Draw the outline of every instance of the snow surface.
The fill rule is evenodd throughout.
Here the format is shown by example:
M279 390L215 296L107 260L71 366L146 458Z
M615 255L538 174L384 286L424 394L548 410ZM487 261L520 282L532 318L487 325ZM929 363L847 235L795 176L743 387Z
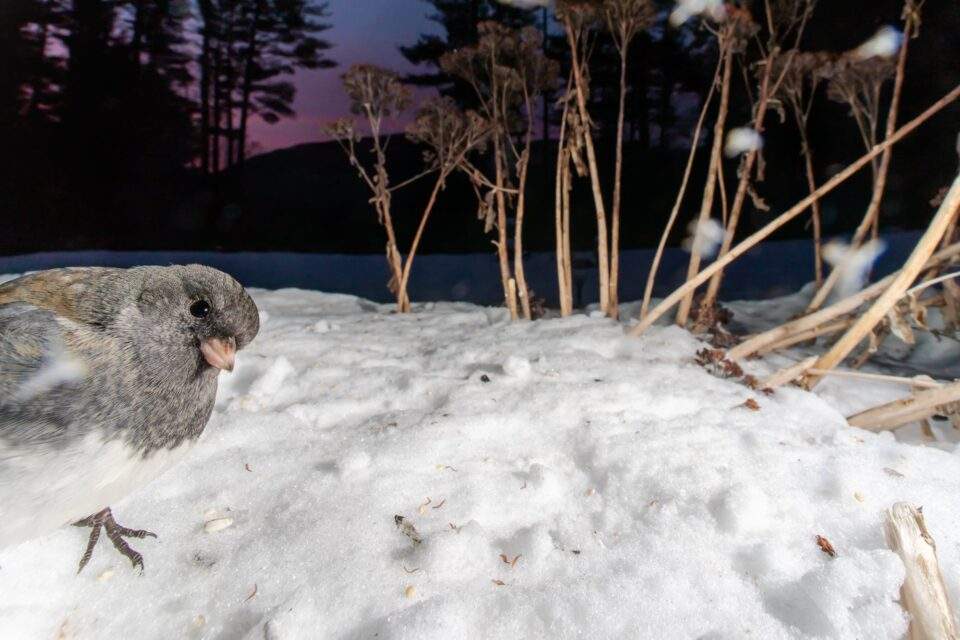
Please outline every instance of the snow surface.
M83 574L74 575L88 532L70 527L0 553L0 638L234 639L686 638L706 640L753 638L901 638L908 625L897 598L905 570L883 543L882 511L901 499L923 507L954 602L960 594L960 449L947 436L927 447L847 427L843 417L856 405L891 399L906 392L891 385L828 378L817 395L788 387L769 397L709 374L692 360L703 344L677 327L656 327L639 339L627 337L615 321L587 316L511 324L503 311L460 303L426 303L405 317L357 297L289 289L252 292L262 312L262 333L223 380L217 408L202 441L186 461L113 508L120 523L155 530L160 538L132 541L146 558L142 578L103 540ZM799 297L776 303L748 303L736 307L742 323L767 321L802 304ZM817 534L828 538L839 555L830 558L816 544ZM750 364L756 374L773 369L775 360ZM748 398L760 404L759 412L742 406Z

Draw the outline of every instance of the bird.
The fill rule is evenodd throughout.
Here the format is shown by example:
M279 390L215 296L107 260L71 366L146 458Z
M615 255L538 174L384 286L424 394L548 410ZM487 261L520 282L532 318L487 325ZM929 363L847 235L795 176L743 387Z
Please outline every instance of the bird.
M123 539L156 537L151 531L122 527L116 521L109 506L152 481L185 456L201 435L213 411L220 371L233 371L236 354L256 337L260 323L258 308L243 286L226 273L200 264L122 268L80 267L40 271L0 284L0 550L71 524L92 529L77 573L87 565L102 531L142 575L144 558Z

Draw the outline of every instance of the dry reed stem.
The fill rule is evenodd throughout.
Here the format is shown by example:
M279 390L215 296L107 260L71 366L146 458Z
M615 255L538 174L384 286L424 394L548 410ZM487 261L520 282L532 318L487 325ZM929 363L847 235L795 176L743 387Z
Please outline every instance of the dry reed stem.
M434 186L427 204L421 217L421 219L404 263L401 276L399 282L399 296L406 301L406 305L401 305L400 311L405 313L410 311L410 306L409 297L407 293L407 288L413 262L428 220L437 200L438 196L447 176L442 170Z
M681 184L670 216L662 234L648 275L641 307L640 318L646 317L651 299L656 277L665 247L677 218L684 198L691 174L695 157L706 116L717 86L723 63L723 56L721 55L718 60L709 91L704 101L692 138L690 151Z
M562 117L559 138L555 184L555 227L556 259L559 299L562 317L566 317L572 314L572 293L568 287L567 274L566 253L564 249L564 211L568 198L565 174L568 170L569 156L565 147L566 121L568 108L565 102Z
M941 388L944 384L926 376L917 376L909 377L878 374L865 373L857 371L839 370L822 370L811 368L807 370L812 373L835 377L843 377L908 385L914 389L934 389Z
M751 182L751 177L755 163L759 155L759 149L753 149L747 153L741 165L738 185L730 211L729 220L725 220L725 230L718 257L725 255L732 245ZM771 95L769 88L773 68L772 57L767 59L758 97L758 104L753 126L757 133L762 133L764 121ZM702 300L702 310L712 308L716 301L724 270L720 270L711 278L706 292ZM705 312L700 315L706 318Z
M765 353L774 349L770 346L786 340L791 336L810 329L843 315L854 311L864 303L881 294L889 285L898 272L895 272L855 294L839 301L831 306L789 322L749 338L729 351L728 358L735 361L761 352ZM960 242L940 251L931 258L926 267L932 268L947 261L960 254Z
M788 367L776 372L761 382L761 387L766 388L775 389L791 382L803 374L816 360L816 356L811 356Z
M709 219L712 212L723 148L725 126L728 112L733 63L733 44L726 32L721 32L721 47L724 51L724 66L719 109L713 132L714 138L711 150L710 161L701 207L694 233L698 233L699 227ZM680 301L675 322L680 326L686 326L692 304L694 288ZM693 242L687 275L688 282L697 275L701 264L700 243Z
M532 320L532 312L529 297L529 290L526 282L523 261L523 243L522 236L525 208L525 186L528 174L530 141L530 129L528 129L526 145L520 162L521 166L519 180L519 194L516 207L514 238L514 272L518 287L518 293L525 320Z
M933 255L940 243L952 220L960 210L960 175L958 175L940 208L904 266L898 273L887 289L834 346L818 360L816 368L830 370L839 364L883 319L886 314L904 295L909 287L923 270L929 259ZM820 376L807 376L805 383L808 389L815 386Z
M892 430L904 425L930 417L939 412L939 408L951 403L960 401L960 381L950 384L917 392L909 396L859 413L848 418L848 423L853 426L872 431Z
M855 232L851 241L851 248L859 248L867 233L873 228L875 235L878 229L880 208L884 194L892 156L892 147L888 147L882 155L876 172L871 199L866 212ZM895 132L904 82L909 41L918 25L919 13L905 11L906 19L903 41L900 49L892 99L887 116L885 139L889 138ZM839 280L842 270L838 268L834 268L812 299L807 310L814 311L821 307ZM906 6L912 6L912 0L907 0Z
M761 356L774 351L782 349L826 335L840 332L850 327L854 323L854 318L848 318L813 327L793 334L781 340L757 350L754 355Z
M609 306L610 280L606 213L599 176L598 168L591 129L591 121L586 103L587 82L583 67L586 62L586 57L582 55L582 36L575 33L570 18L566 16L564 23L567 38L571 51L571 59L576 99L586 151L597 223L598 266L600 309L604 314L608 314L610 310Z
M718 271L724 268L787 223L809 208L812 202L822 197L837 187L869 163L886 149L904 138L934 115L960 97L960 84L922 113L899 129L895 134L884 141L819 187L816 191L735 246L727 255L719 259L700 272L697 276L674 291L637 324L631 329L630 335L639 336L671 309L685 296L694 290Z
M904 502L894 504L885 514L884 531L888 546L899 555L906 569L905 580L901 588L901 605L910 614L911 620L908 634L909 640L955 640L959 637L953 610L938 561L935 541L926 526L921 509Z

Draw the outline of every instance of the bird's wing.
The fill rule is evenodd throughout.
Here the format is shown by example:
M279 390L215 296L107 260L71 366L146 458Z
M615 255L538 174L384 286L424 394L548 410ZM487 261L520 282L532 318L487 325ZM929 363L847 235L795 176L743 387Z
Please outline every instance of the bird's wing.
M0 305L23 303L54 312L60 317L78 320L78 295L104 275L119 273L118 269L94 267L67 268L48 270L26 275L11 281L0 284Z
M0 406L17 402L17 398L22 397L25 385L29 385L50 361L58 343L62 343L60 326L53 312L25 303L18 302L10 304L0 304Z

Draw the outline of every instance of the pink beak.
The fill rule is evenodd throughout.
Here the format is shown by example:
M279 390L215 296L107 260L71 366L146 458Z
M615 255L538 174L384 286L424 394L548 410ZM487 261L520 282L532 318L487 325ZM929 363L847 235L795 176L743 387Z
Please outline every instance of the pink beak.
M200 346L200 350L207 363L220 370L224 370L230 372L234 369L236 350L236 340L232 337L225 340L214 338L210 338L201 342Z

